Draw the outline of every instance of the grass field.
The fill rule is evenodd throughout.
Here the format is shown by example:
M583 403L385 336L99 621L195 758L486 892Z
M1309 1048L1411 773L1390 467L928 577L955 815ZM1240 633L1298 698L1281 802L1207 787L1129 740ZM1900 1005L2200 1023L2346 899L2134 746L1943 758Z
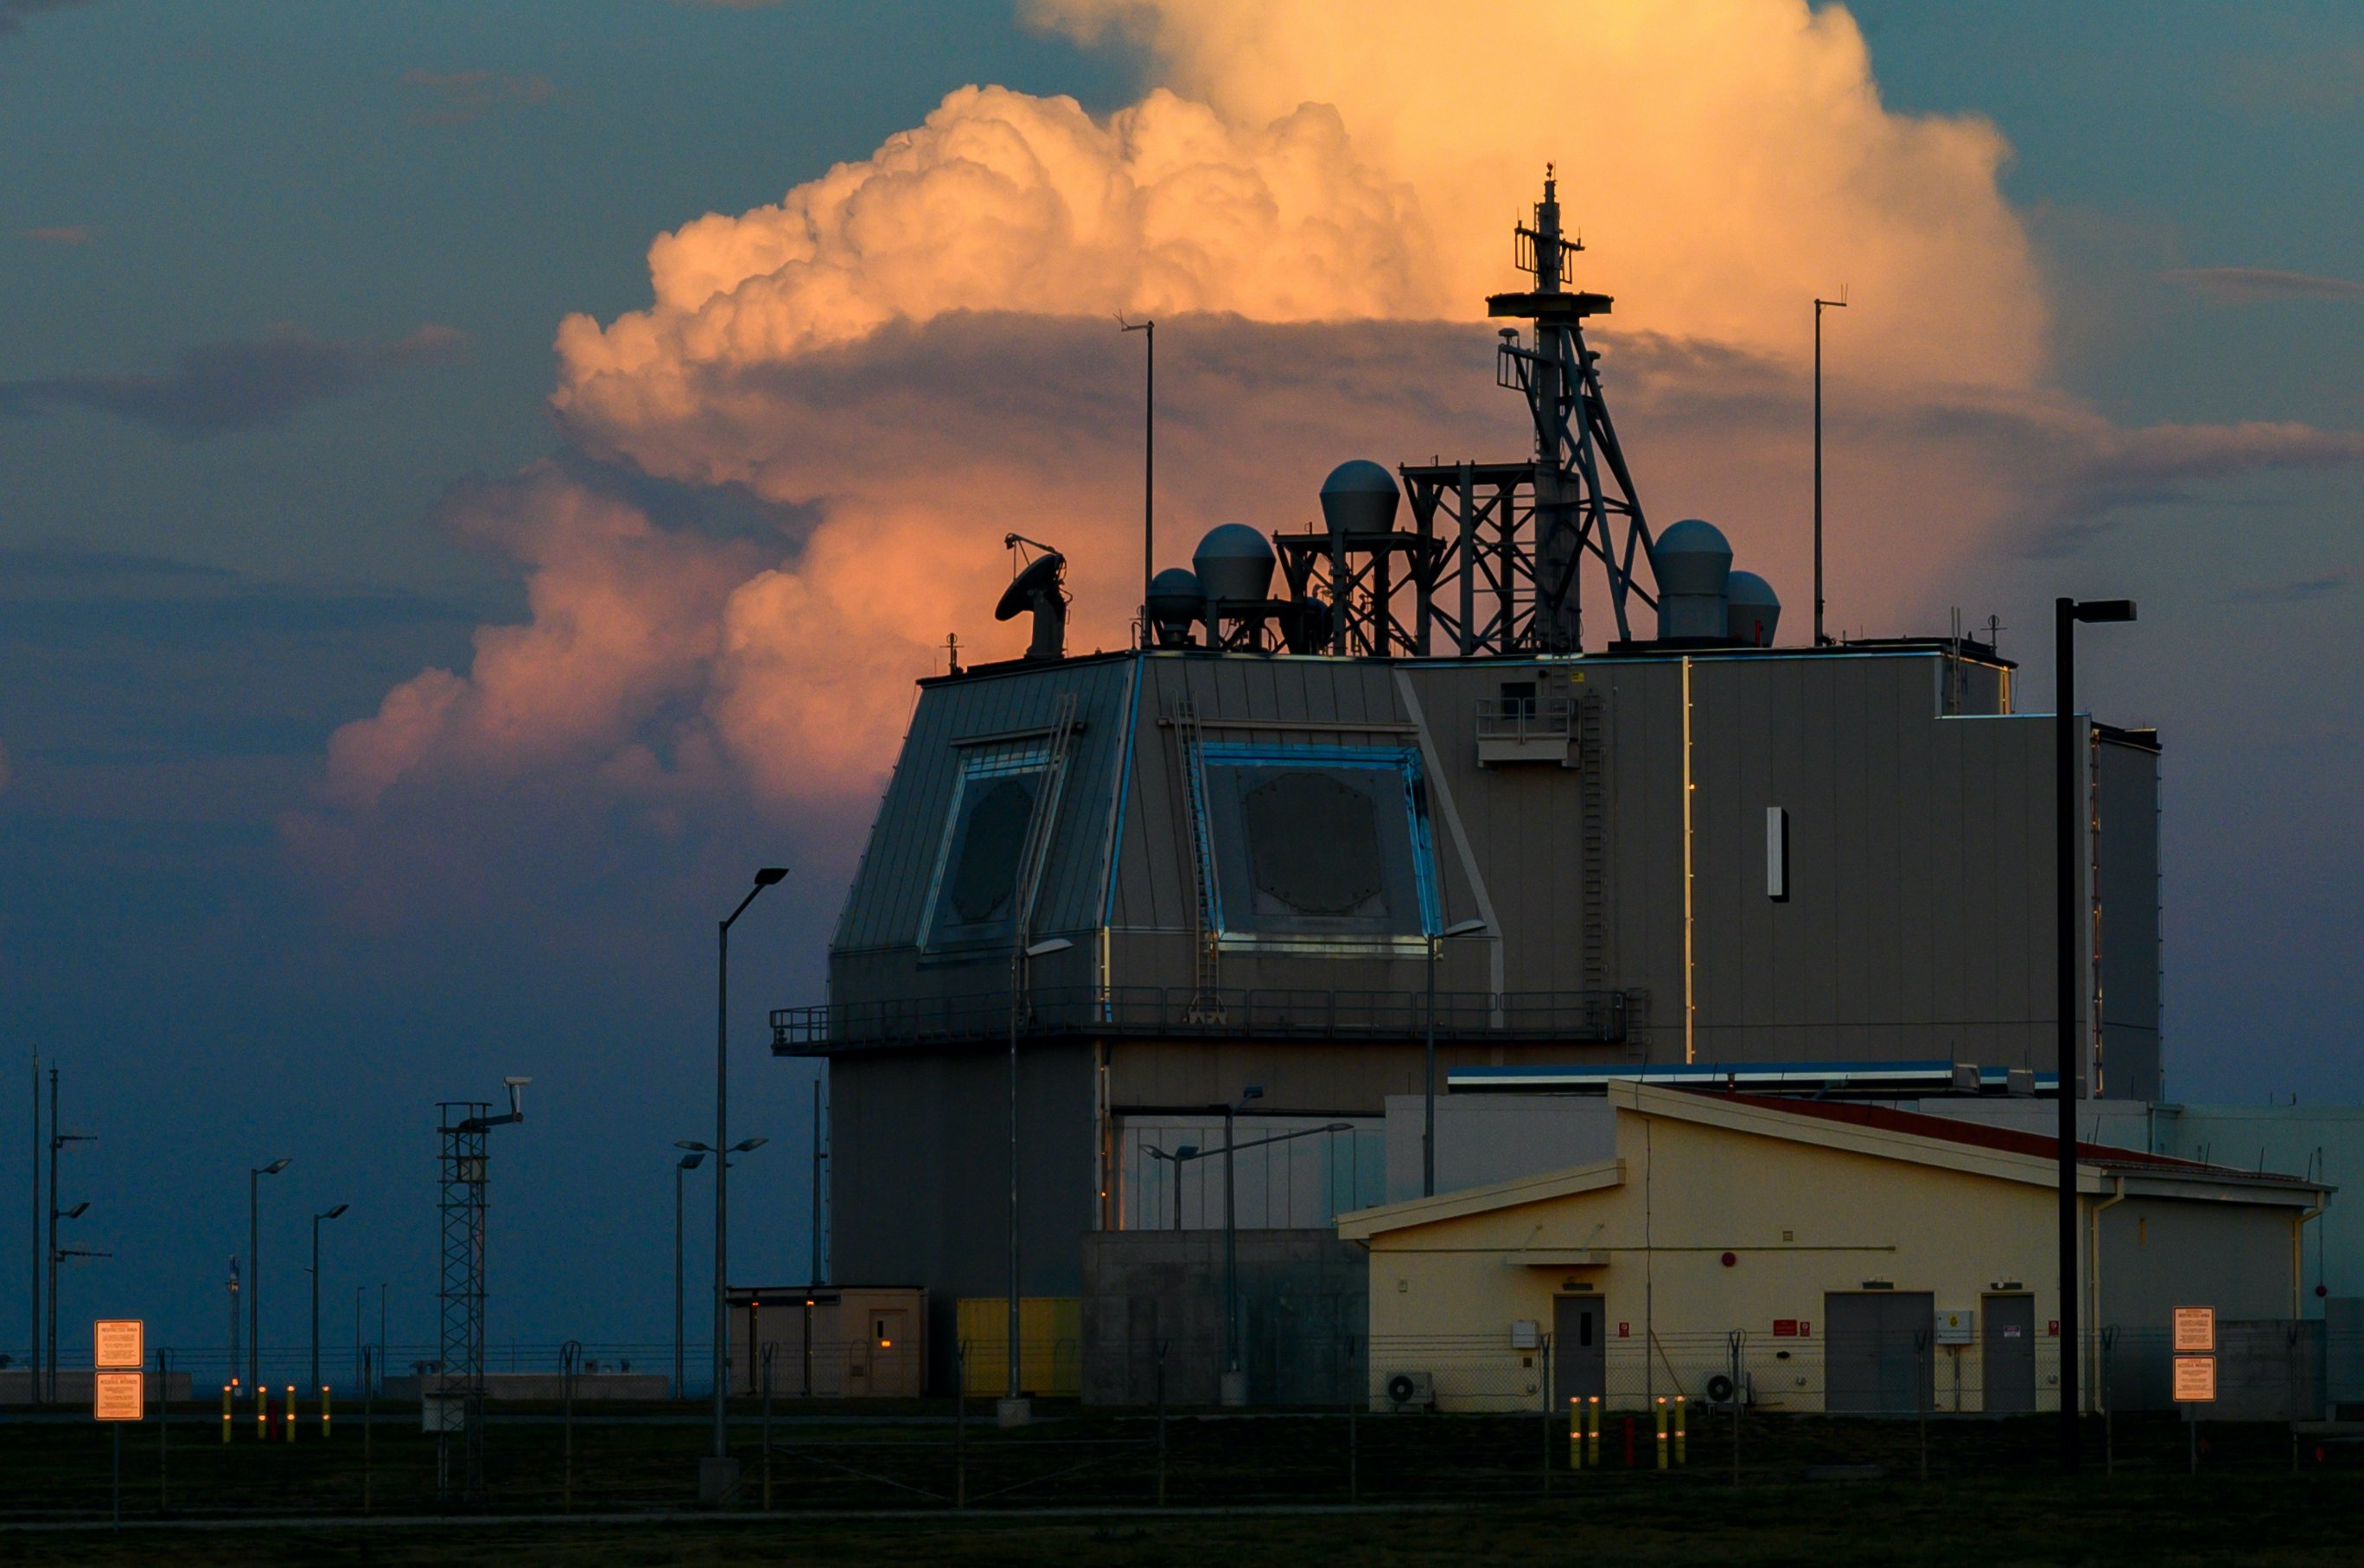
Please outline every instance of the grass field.
M708 1432L695 1418L578 1421L574 1436L573 1518L554 1519L568 1501L563 1429L539 1415L488 1428L485 1506L407 1525L386 1516L436 1516L435 1443L410 1420L376 1427L370 1444L371 1521L330 1522L361 1508L363 1446L354 1427L290 1443L218 1442L218 1421L176 1421L162 1500L155 1426L126 1429L122 1529L106 1529L113 1435L83 1419L0 1420L0 1562L883 1562L1202 1563L1241 1557L1295 1562L2355 1562L2364 1477L2346 1446L2304 1441L2294 1472L2288 1428L2211 1429L2200 1477L2187 1477L2184 1429L2163 1419L2120 1424L2116 1474L2102 1474L2098 1430L2090 1474L2071 1485L2052 1477L2049 1422L1932 1423L1924 1483L1916 1423L1756 1418L1743 1430L1741 1484L1732 1482L1729 1428L1701 1421L1682 1470L1657 1471L1646 1429L1631 1470L1612 1424L1601 1470L1571 1473L1540 1418L1377 1418L1356 1421L1351 1454L1343 1417L1181 1418L1168 1423L1165 1476L1171 1511L1157 1514L1154 1421L1066 1411L1012 1435L973 1421L963 1442L938 1409L888 1421L826 1418L775 1429L773 1515L759 1513L762 1462L756 1426L733 1427L747 1477L742 1508L719 1514L695 1507L695 1462ZM956 1512L950 1496L965 1481L971 1507Z

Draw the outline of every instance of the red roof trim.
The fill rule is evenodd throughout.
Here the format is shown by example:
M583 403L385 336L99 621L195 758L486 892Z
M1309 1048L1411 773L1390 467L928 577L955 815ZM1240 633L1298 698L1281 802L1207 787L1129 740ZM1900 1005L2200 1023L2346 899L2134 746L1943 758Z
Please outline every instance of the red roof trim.
M2047 1159L2057 1158L2058 1144L2054 1138L1954 1118L1898 1110L1876 1105L1749 1095L1686 1087L1679 1091L1706 1098L1812 1118L1904 1133L1942 1141ZM2140 1151L2080 1141L2076 1147L2080 1163L2249 1181L2267 1181L2306 1186L2302 1179L2277 1173L2254 1172L2192 1162Z

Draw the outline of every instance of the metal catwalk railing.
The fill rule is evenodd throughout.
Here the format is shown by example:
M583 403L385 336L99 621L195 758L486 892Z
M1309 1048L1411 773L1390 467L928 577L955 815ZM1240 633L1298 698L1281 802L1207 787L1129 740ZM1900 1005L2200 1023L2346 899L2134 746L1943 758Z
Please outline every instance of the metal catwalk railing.
M1193 1006L1199 995L1191 987L1121 986L1117 987L1036 987L1020 1027L1029 1035L1111 1034L1271 1038L1420 1039L1429 1016L1424 994L1417 991L1225 988L1220 1010ZM816 1047L1006 1040L1009 1028L1009 993L1004 990L942 996L902 996L775 1009L771 1016L775 1053L797 1054ZM1527 1039L1606 1043L1623 1040L1645 999L1640 991L1438 992L1435 998L1435 1033L1447 1040Z

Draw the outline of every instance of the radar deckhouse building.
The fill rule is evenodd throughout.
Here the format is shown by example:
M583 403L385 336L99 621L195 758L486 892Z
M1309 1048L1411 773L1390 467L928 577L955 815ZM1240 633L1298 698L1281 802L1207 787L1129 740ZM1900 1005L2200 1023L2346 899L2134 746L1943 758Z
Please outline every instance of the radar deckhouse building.
M1516 462L1339 466L1321 488L1321 528L1271 536L1227 523L1151 583L1140 649L1063 657L1058 556L1039 556L1000 606L1037 615L1028 656L922 681L918 708L831 947L829 1002L775 1014L775 1051L829 1059L833 1275L929 1289L937 1388L949 1386L954 1301L1008 1288L1009 1050L1018 1039L1021 1292L1075 1297L1111 1233L1222 1226L1225 1117L1292 1137L1235 1162L1241 1231L1321 1231L1338 1212L1411 1195L1386 1174L1385 1099L1423 1093L1433 1028L1436 1093L1455 1068L1826 1064L1830 1073L1959 1063L1971 1092L2049 1086L2054 1062L2050 717L2013 711L2012 663L1960 637L1779 647L1779 599L1710 522L1687 518L1654 534L1619 443L1582 325L1611 300L1566 286L1567 239L1550 182L1518 244L1533 289L1496 295L1498 380L1527 401L1535 445ZM2150 1099L2159 1092L2157 738L2088 722L2079 727L2092 806L2082 875L2093 919L2077 1093Z

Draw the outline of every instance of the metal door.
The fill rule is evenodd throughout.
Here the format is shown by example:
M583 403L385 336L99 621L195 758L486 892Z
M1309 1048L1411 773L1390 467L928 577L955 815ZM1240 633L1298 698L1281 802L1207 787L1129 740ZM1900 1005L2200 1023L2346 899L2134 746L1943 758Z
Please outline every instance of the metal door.
M2032 1295L1990 1295L1984 1298L1985 1325L1982 1331L1984 1409L1988 1413L2028 1413L2036 1410L2035 1308Z
M1587 1296L1562 1296L1556 1297L1552 1347L1555 1406L1563 1406L1572 1397L1606 1396L1604 1316L1606 1304L1599 1297Z
M1883 1292L1826 1294L1823 1318L1824 1333L1825 1409L1833 1413L1912 1415L1928 1407L1934 1389L1935 1310L1932 1294Z

